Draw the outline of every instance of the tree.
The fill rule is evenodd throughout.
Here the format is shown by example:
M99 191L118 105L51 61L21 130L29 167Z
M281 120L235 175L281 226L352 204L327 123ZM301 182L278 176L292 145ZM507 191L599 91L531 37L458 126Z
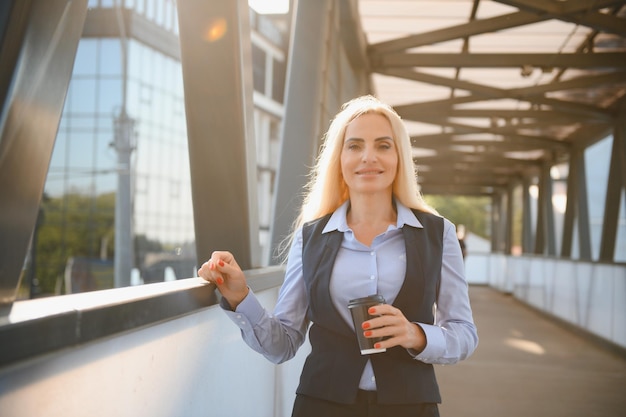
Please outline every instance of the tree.
M490 209L491 201L489 197L450 196L448 195L429 195L424 197L427 203L436 209L442 215L447 218L456 225L463 224L469 232L485 238L489 238L489 227Z
M39 286L39 291L44 294L54 293L58 283L62 281L67 261L71 257L79 257L100 258L102 253L107 258L114 256L114 232L115 192L93 196L76 193L71 193L58 197L44 197L41 204L43 215L43 220L37 231L37 257L33 276L37 279Z

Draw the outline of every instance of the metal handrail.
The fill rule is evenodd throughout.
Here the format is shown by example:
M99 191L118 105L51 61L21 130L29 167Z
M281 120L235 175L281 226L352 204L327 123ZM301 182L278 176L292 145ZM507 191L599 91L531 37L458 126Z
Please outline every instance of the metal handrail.
M15 302L10 314L0 320L0 368L56 351L64 348L73 347L124 332L135 331L145 327L180 317L216 305L219 299L214 286L199 278L189 278L174 281L61 296ZM284 269L281 265L245 271L251 290L258 292L281 285L284 275Z

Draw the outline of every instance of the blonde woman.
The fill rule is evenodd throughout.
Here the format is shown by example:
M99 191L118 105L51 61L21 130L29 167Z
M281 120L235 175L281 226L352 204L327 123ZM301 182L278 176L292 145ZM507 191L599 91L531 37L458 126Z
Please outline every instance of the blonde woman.
M273 314L265 311L247 285L244 275L231 253L217 250L199 270L199 276L215 284L223 297L221 306L242 331L245 342L272 362L281 363L293 357L305 339L307 328L312 349L303 368L292 417L403 416L438 416L438 404L441 400L432 364L453 364L470 356L479 342L471 311L461 252L453 224L440 216L423 201L418 189L409 136L401 119L391 107L372 96L363 96L347 102L331 123L307 189L300 215L294 225L288 253L285 279ZM349 301L372 294L382 295L387 303L370 308L368 319L354 326L348 306ZM375 346L380 353L361 355L355 332L378 341Z

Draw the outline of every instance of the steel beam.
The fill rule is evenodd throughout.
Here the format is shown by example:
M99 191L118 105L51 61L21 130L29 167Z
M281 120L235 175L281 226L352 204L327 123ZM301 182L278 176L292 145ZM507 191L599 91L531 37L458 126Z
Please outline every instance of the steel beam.
M199 263L208 259L214 250L230 250L244 270L259 265L258 224L256 190L256 159L253 120L251 44L248 3L244 0L229 1L177 0L188 135L197 258Z
M537 228L535 238L535 254L556 255L555 228L554 225L554 215L552 203L553 190L550 172L551 165L549 161L545 161L541 171L539 185L538 207Z
M516 184L515 182L510 182L507 190L506 199L507 204L506 205L505 232L504 250L506 254L511 254L513 246L513 235L514 213L514 191Z
M586 2L582 2L570 1L565 4L565 2L546 2L542 0L496 0L499 2L527 11L543 16L549 15L555 19L578 24L609 33L617 34L623 37L626 32L626 24L624 19L594 11L592 10L604 7L618 5L623 2L617 1L613 1L603 2L604 6L598 5L595 2L590 5ZM584 10L580 10L580 5L586 6Z
M281 135L281 147L273 206L274 217L271 226L271 247L269 264L274 264L278 262L275 256L282 242L289 234L302 202L303 188L307 181L309 170L316 156L318 139L321 135L319 122L321 114L322 80L324 69L325 55L329 46L321 33L329 25L328 16L329 0L301 0L294 2L294 17L292 37L290 46L285 94L285 112Z
M521 11L485 19L477 20L467 23L455 26L415 35L411 35L403 38L386 41L375 44L370 47L371 53L376 54L387 53L433 44L484 33L495 32L502 30L531 24L549 19L549 17L543 17L533 13Z
M609 68L622 69L626 68L626 53L620 52L608 52L604 53L508 53L504 54L492 53L469 53L465 54L451 53L394 53L370 57L373 70L382 67L452 67L475 68L520 68L526 65L537 67L594 69L603 68Z
M586 165L583 151L577 157L577 168L575 172L576 177L574 186L577 187L577 214L578 228L579 254L580 260L592 261L591 241L590 224L588 204Z
M0 90L2 101L0 120L0 309L0 315L7 312L15 299L26 254L37 219L46 176L71 75L76 52L87 10L87 0L35 0L29 1L13 0L8 7L4 2L2 10L8 13L2 32L0 51L1 72L0 79Z
M532 228L532 214L530 188L532 184L531 183L531 178L528 176L524 176L522 182L522 229L522 253L534 253L534 246Z
M180 50L178 37L173 33L168 31L154 22L139 14L134 10L126 8L122 9L108 8L92 8L88 10L82 38L119 38L123 35L120 29L120 17L124 27L124 32L125 36L135 39L144 44L176 60L180 60Z
M480 34L499 31L520 26L528 25L552 19L559 13L564 14L583 13L592 9L596 10L620 4L623 1L613 0L596 0L590 5L587 0L562 2L560 8L554 9L554 14L522 10L507 14L494 17L477 20L467 23L402 38L378 43L371 46L371 52L377 54L398 51L433 44ZM534 0L544 8L547 3L542 0ZM499 2L509 4L513 1L497 0Z
M569 172L567 180L567 198L566 209L564 219L561 252L561 257L571 257L573 240L575 219L577 219L578 231L579 253L579 258L583 260L591 260L590 232L586 183L586 173L584 155L584 150L580 149L575 149L570 156Z
M614 133L606 195L599 260L610 262L614 261L616 243L619 218L619 212L622 193L626 187L626 104L622 103L620 115L616 122Z

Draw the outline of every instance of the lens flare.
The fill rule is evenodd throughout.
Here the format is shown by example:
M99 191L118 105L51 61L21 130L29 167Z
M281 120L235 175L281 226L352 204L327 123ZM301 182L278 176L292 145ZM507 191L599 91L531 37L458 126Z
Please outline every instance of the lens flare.
M205 33L204 39L210 42L214 42L222 38L225 34L227 30L227 21L223 18L218 18L212 20L209 24L207 29Z

